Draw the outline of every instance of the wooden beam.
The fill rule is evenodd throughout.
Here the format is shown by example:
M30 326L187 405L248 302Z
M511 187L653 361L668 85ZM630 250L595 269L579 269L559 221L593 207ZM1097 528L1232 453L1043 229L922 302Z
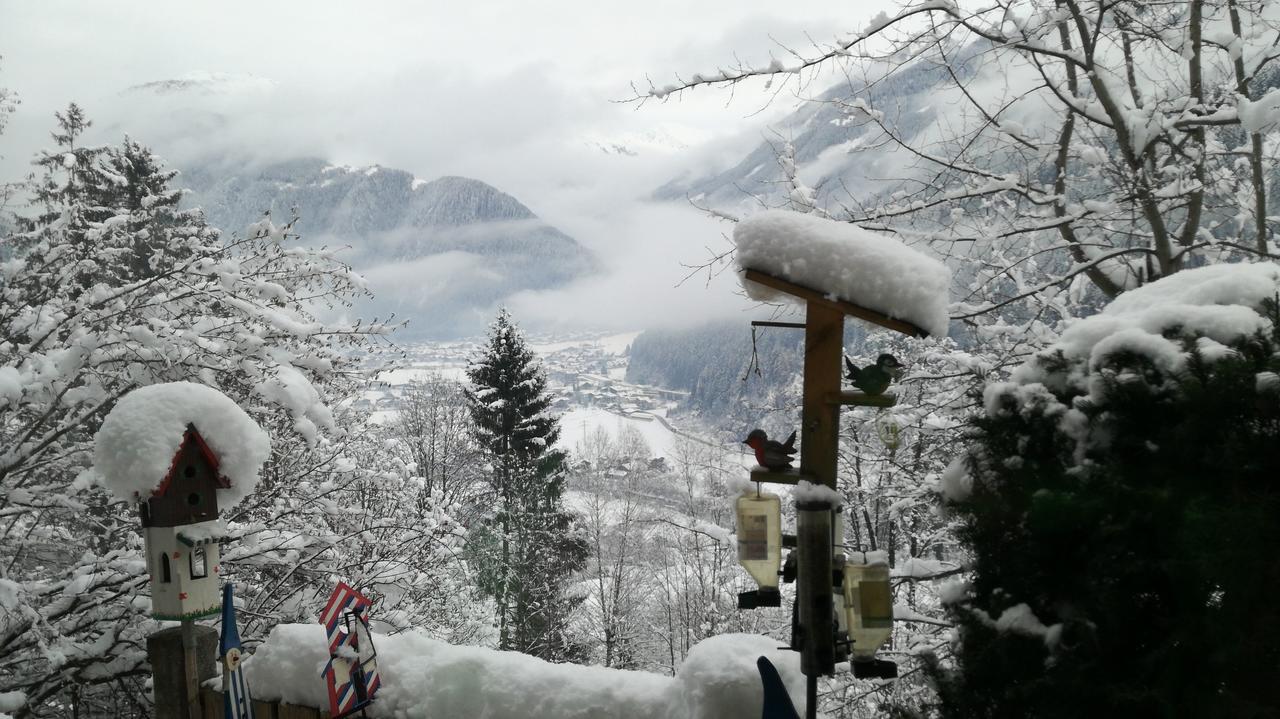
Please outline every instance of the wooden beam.
M869 406L874 407L894 407L897 402L897 395L890 393L875 395L869 395L863 392L850 390L845 390L839 392L828 394L825 401L829 404L836 405Z
M759 270L745 269L745 279L804 300L812 305L816 303L826 306L841 313L905 334L918 337L928 337L928 332L912 323L889 317L882 313L842 300L832 298L829 294L785 280ZM910 277L903 280L910 281Z
M803 323L774 321L752 321L751 324L754 327L769 327L780 328L803 329L807 326Z
M839 408L827 403L827 396L841 392L844 314L826 303L809 302L806 311L805 353L803 370L801 450L800 472L814 478L816 482L835 489L838 451Z

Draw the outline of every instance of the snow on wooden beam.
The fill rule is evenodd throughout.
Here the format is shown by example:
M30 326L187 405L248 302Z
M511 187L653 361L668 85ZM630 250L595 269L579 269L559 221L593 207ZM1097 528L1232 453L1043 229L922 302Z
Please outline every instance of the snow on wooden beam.
M905 334L917 337L927 337L929 333L913 323L893 318L876 311L842 300L833 298L817 290L794 283L755 269L745 268L745 279L804 300L824 305L847 315Z

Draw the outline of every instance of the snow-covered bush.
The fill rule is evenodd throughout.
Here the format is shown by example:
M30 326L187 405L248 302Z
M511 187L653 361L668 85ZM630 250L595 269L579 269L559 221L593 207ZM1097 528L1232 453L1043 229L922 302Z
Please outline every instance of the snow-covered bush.
M1184 271L1123 295L1101 313L1070 326L1058 342L1037 354L1005 382L988 385L968 454L949 470L941 487L962 524L960 535L973 554L973 577L949 594L949 610L958 625L954 664L943 662L936 673L945 716L1262 716L1280 711L1273 685L1280 643L1280 575L1273 553L1280 544L1280 380L1280 265L1215 265Z

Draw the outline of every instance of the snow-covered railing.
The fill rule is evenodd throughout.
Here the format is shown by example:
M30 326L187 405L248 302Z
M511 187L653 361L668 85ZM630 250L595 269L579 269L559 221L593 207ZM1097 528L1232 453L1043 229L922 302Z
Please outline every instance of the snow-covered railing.
M373 635L383 684L368 712L370 717L487 717L491 719L684 718L757 717L762 713L762 687L755 660L764 655L777 667L795 704L803 710L804 685L797 654L780 648L777 640L758 635L730 634L711 637L694 646L674 677L646 672L547 662L525 654L475 647L450 645L414 631L391 635ZM319 673L329 658L323 626L316 624L281 624L243 665L256 705L274 707L272 717L320 718L321 712L310 707L328 707L327 689ZM216 692L207 691L206 702L216 698Z

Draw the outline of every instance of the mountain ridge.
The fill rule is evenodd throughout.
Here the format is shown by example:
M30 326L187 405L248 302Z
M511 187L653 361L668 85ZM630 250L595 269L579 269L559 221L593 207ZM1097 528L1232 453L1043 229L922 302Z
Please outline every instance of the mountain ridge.
M518 292L556 288L597 271L599 262L584 246L538 216L516 198L478 179L452 175L425 181L404 170L376 165L361 167L336 165L317 157L300 157L258 166L226 159L191 167L178 178L189 191L183 203L203 208L212 225L239 232L269 212L278 217L299 217L297 228L309 244L327 244L348 247L344 259L368 276L375 300L361 305L358 310L384 316L393 313L411 320L409 336L447 338L481 331L499 302Z

